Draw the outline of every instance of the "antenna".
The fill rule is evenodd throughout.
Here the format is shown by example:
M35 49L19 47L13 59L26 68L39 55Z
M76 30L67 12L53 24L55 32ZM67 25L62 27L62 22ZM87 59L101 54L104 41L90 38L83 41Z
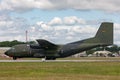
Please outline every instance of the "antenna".
M28 31L26 30L25 34L26 32L26 43L28 43Z

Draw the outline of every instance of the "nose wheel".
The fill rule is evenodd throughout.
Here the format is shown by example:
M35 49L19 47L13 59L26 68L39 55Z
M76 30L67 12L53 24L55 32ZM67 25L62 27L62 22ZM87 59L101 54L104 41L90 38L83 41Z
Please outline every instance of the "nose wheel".
M13 60L16 60L17 58L18 57L13 57Z

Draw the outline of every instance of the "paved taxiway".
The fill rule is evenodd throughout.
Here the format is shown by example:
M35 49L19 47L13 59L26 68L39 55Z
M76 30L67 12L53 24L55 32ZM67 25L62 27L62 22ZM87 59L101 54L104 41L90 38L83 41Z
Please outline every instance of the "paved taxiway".
M120 60L44 60L46 61L40 60L0 60L0 62L120 62Z

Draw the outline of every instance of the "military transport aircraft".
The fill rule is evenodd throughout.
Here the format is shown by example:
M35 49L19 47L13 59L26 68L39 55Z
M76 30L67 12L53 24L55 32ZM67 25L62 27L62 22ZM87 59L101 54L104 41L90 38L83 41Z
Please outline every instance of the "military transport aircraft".
M37 40L38 44L22 44L13 46L12 48L5 52L5 54L11 57L13 57L13 60L16 60L18 58L22 58L26 57L33 58L45 58L45 60L55 60L57 58L62 58L70 56L78 53L81 52L97 47L101 46L105 47L103 46L108 46L113 44L113 23L107 22L103 22L100 27L96 35L95 36L95 37L90 38L83 40L70 43L63 45L57 45L50 42L46 40L40 39Z

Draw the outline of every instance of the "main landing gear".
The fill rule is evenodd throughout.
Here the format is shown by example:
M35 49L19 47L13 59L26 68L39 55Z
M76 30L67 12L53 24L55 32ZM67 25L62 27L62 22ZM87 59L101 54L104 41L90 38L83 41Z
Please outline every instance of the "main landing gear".
M16 60L17 58L18 57L13 57L13 60Z
M46 57L41 59L43 60L41 61L50 60L56 60L56 58L52 57Z

